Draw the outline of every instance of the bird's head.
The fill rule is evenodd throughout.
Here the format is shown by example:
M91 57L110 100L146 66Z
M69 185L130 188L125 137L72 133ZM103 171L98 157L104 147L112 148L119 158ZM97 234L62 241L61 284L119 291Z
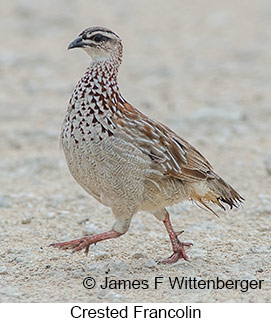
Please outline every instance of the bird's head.
M122 55L122 44L121 40L118 35L110 30L103 27L90 27L81 32L78 37L69 44L68 49L77 48L83 48L94 61L102 61L112 59L116 59L116 58L120 60Z

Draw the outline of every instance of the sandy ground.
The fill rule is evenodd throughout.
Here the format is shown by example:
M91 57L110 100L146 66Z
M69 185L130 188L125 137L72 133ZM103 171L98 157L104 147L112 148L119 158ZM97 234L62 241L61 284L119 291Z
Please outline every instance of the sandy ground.
M271 6L269 0L227 1L191 1L187 0L155 1L114 1L15 0L1 2L0 15L0 36L1 40L0 59L0 171L0 236L1 242L0 261L0 302L215 302L271 302L271 297L271 193L271 84L270 80L271 52ZM120 73L119 81L124 97L145 113L165 123L198 148L213 165L216 171L245 197L246 201L243 208L223 213L217 218L188 202L169 208L175 229L184 229L182 240L195 243L188 251L190 262L181 261L173 265L157 265L156 261L171 255L171 246L164 227L150 214L141 213L134 217L129 232L119 239L104 242L92 247L87 258L83 253L74 254L47 247L50 243L78 238L85 234L91 234L109 229L114 221L110 211L84 192L74 181L68 171L58 140L61 123L73 88L89 62L87 55L79 50L67 52L67 45L82 29L94 25L110 27L121 36L124 42L124 61ZM262 288L243 292L239 290L190 289L186 290L171 289L167 278L182 277L202 279L264 280ZM149 289L103 289L99 286L107 276L111 279L148 280ZM85 289L81 283L86 276L94 277L97 284L94 289ZM154 284L155 276L164 276L164 281L155 291Z

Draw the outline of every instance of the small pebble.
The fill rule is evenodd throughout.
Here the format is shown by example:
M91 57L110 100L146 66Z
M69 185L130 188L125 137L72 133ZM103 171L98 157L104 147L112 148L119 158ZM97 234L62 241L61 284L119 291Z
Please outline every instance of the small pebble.
M87 216L80 218L77 222L77 224L81 224L85 223L89 221L89 217Z
M80 278L84 277L84 273L82 271L78 270L74 270L71 272L71 276L74 278Z
M90 263L86 264L85 268L86 272L94 272L98 270L98 265L94 263Z
M55 217L56 215L56 213L54 212L49 212L47 215L48 218L51 219Z
M145 258L147 257L146 254L139 252L137 252L133 254L132 257L132 258L136 259Z
M107 295L107 291L105 289L101 289L97 294L97 298L100 299L106 298L104 297Z
M14 260L14 261L18 263L21 262L25 262L25 258L21 257L17 256L19 257L15 257Z
M157 263L152 259L148 259L147 261L146 259L145 266L145 267L150 268L156 268L157 267Z
M59 259L59 257L55 256L54 256L50 258L51 261L55 261Z
M29 217L22 219L21 223L23 224L27 224L31 223L32 219L32 217Z
M254 253L258 254L257 253L261 254L264 253L269 253L271 252L271 248L267 246L252 246L254 247L250 247L249 250L250 252Z
M7 274L7 267L5 266L1 266L0 269L0 274Z
M107 296L106 299L110 301L111 302L115 302L119 303L120 302L124 302L123 297L121 295L114 292L110 292Z
M261 268L260 267L259 269L255 271L258 273L263 273L265 271Z

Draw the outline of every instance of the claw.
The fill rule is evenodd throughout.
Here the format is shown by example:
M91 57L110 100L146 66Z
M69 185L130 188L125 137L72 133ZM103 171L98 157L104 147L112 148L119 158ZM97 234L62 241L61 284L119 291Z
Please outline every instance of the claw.
M183 230L175 232L176 236L182 235L181 234L185 231Z
M89 247L88 245L85 249L85 255L87 256L89 251ZM95 244L96 246L96 243Z
M178 242L178 244L174 246L173 251L174 251L172 255L164 260L158 261L158 264L172 264L177 262L178 260L183 259L186 261L189 261L189 259L185 252L184 247L185 246L189 247L193 245L192 243L180 242Z

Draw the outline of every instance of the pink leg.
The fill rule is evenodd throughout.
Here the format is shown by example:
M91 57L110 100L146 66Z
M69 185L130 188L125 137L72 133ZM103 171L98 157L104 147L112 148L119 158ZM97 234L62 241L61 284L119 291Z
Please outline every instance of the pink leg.
M83 249L85 249L85 253L87 256L89 249L90 245L95 244L98 242L109 239L114 238L116 238L122 235L122 233L120 233L114 230L110 230L110 231L91 236L86 236L79 239L61 243L55 243L48 245L57 248L66 250L67 249L72 249L73 251L74 252L79 251Z
M171 264L176 262L180 259L182 258L188 262L188 258L185 252L184 247L184 246L188 246L188 247L192 245L192 243L188 243L182 242L179 241L178 236L184 231L176 232L175 232L170 221L169 214L167 213L165 218L163 221L168 233L172 244L173 252L173 253L170 257L165 259L161 261L159 261L159 263L164 264Z

